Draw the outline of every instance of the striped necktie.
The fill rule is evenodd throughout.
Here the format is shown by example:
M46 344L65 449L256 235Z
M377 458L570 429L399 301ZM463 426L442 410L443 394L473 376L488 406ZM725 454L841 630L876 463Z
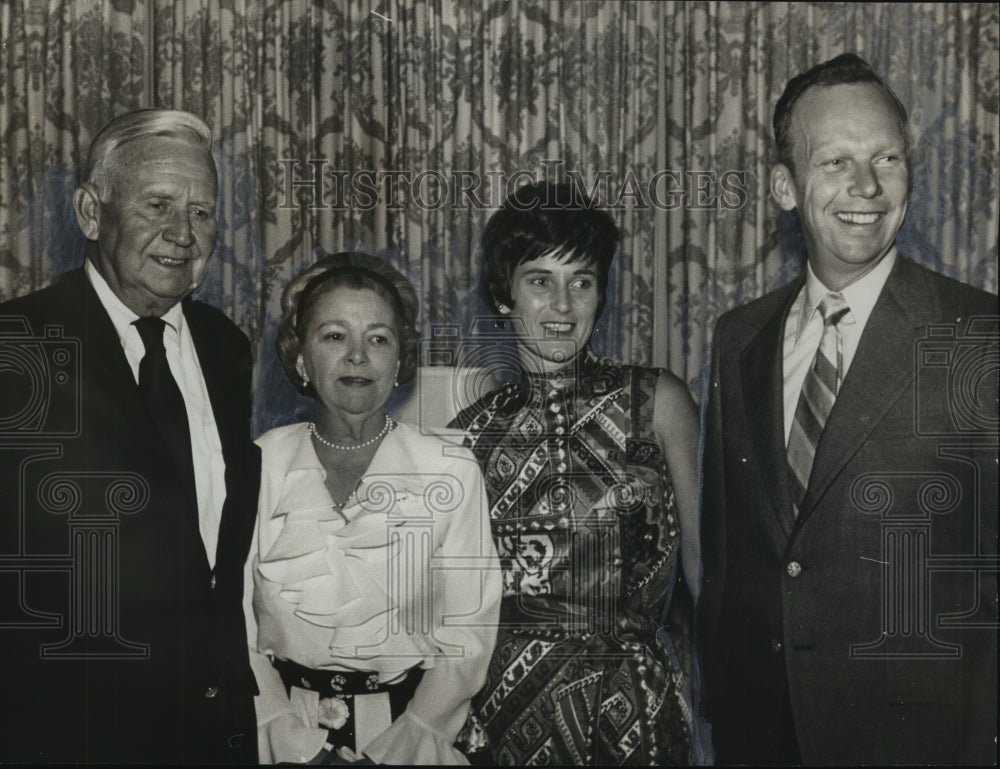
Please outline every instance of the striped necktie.
M850 310L840 292L830 292L822 298L817 308L823 318L823 332L817 352L803 383L787 445L787 459L794 492L795 516L806 491L819 439L833 406L843 375L842 339L838 324Z

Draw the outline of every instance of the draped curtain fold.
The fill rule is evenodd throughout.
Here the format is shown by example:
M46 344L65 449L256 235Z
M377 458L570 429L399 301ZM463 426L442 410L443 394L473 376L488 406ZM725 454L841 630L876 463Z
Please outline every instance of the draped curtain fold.
M82 241L69 201L90 139L108 119L131 108L161 106L192 110L213 125L220 176L219 245L198 295L229 313L259 347L257 430L291 419L299 407L272 353L281 288L322 249L358 248L380 253L399 265L418 287L425 336L442 327L463 335L486 309L477 292L482 227L507 190L528 178L569 177L610 208L624 235L609 289L608 309L596 333L598 351L630 362L670 367L698 393L716 318L724 311L773 289L802 270L801 239L794 216L781 215L768 196L772 108L789 76L845 50L855 50L886 76L910 111L916 174L911 208L899 242L904 253L934 269L996 292L1000 110L1000 13L996 4L629 2L514 0L436 2L284 0L261 4L238 0L11 0L0 7L0 299L36 290L81 261Z

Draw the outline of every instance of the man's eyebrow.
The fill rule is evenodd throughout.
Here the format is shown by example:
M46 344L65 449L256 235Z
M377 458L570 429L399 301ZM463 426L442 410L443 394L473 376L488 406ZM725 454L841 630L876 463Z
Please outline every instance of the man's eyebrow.
M149 186L137 191L136 198L159 198L173 200L177 199L181 196L174 190L167 187L163 186L161 182L153 182ZM190 204L205 207L215 207L216 203L216 197L208 198L192 197L189 201Z

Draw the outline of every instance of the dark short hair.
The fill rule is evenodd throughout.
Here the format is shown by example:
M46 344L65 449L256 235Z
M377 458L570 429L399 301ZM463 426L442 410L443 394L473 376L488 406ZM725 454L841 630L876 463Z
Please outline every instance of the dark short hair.
M862 83L870 83L881 89L895 109L901 123L908 154L909 138L906 130L908 119L905 107L885 80L875 73L870 64L855 53L844 53L792 78L787 84L775 107L773 125L778 161L793 170L793 144L791 136L791 119L794 106L807 90L814 87Z
M620 238L618 229L608 212L593 207L593 203L572 184L536 183L523 186L508 196L498 211L489 219L483 234L484 263L481 288L487 302L494 311L499 303L512 307L511 290L512 277L516 267L555 251L569 263L582 263L595 268L601 300L596 314L599 318L605 304L609 270Z
M291 280L283 291L281 303L282 313L276 344L276 350L288 377L303 394L314 395L311 386L303 385L295 364L304 344L304 331L310 313L314 310L319 298L332 289L340 287L371 290L387 301L393 312L400 350L399 384L409 382L416 374L419 333L416 328L418 301L416 292L411 282L385 259L359 252L340 252L321 255L316 262Z

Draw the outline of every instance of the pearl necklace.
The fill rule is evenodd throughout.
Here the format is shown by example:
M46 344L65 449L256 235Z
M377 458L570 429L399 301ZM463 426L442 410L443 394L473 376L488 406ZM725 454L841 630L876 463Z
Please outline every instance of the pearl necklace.
M321 443L329 448L346 451L358 450L373 445L383 438L387 433L395 427L395 422L387 413L385 416L385 423L381 431L372 438L364 442L354 445L343 445L335 443L326 439L318 432L315 422L309 422L309 430L313 437Z

